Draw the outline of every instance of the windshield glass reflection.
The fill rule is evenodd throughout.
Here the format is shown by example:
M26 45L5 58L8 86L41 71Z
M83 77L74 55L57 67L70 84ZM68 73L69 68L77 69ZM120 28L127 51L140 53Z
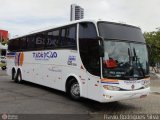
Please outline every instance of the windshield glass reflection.
M129 42L119 41L111 41L105 40L104 43L105 51L105 55L103 59L103 75L104 77L124 79L128 79L132 77L133 79L133 77L138 79L139 78L143 78L147 75L149 74L148 61L146 45L144 44L138 44Z

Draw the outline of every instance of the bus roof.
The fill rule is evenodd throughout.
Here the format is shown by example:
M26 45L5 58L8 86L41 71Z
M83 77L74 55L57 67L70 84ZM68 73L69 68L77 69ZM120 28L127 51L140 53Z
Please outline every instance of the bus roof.
M108 22L106 23L121 25L135 28L140 29L139 27L126 24L122 23L115 22L111 22L103 20L99 20L89 19L80 19L82 20L71 21L62 25L59 25L51 26L41 29L33 31L23 35L17 36L12 37L11 39L14 39L23 37L34 34L42 32L53 29L59 28L65 26L74 24L84 22L91 22L95 23L100 22Z

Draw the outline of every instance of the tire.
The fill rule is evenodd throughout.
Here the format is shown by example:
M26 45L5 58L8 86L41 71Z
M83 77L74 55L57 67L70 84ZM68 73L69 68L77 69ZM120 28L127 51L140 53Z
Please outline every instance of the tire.
M18 69L17 74L15 80L15 82L20 83L22 83L22 77L20 69L19 71Z
M16 73L14 69L12 71L12 80L15 80L16 78Z
M78 83L76 79L72 79L69 86L68 92L71 99L76 100L80 100L80 88Z

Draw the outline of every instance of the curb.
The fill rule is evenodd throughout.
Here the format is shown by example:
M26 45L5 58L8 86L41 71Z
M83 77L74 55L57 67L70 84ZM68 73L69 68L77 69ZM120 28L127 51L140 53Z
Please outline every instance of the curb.
M0 77L5 77L9 75L7 75L0 75Z
M160 78L160 74L155 74L159 77L157 78Z
M160 94L160 91L151 91L150 93L156 94Z
M160 78L160 74L154 73L156 72L151 72L151 74L153 74L157 76L159 78Z

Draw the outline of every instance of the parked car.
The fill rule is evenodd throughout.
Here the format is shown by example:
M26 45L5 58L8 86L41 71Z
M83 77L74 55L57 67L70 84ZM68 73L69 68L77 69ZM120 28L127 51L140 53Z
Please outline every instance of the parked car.
M1 56L0 59L0 66L2 70L5 70L6 68L6 57L5 56Z

